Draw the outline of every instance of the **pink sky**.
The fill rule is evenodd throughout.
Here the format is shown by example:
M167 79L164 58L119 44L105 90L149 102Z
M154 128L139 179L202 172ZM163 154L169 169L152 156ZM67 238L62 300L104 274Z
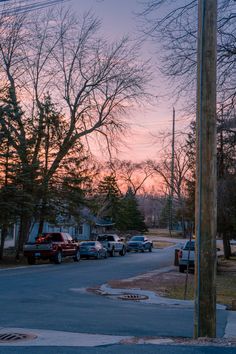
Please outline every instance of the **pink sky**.
M159 97L155 106L151 107L144 107L142 111L138 110L133 112L129 118L132 129L132 139L127 139L128 148L123 147L121 152L118 158L141 160L151 158L157 158L162 145L157 143L153 137L161 131L166 131L171 130L172 125L171 121L172 117L172 111L174 102L170 99ZM86 11L91 10L96 16L102 20L102 31L106 37L112 41L117 39L126 34L133 36L137 36L137 18L134 13L141 9L138 0L70 0L68 4L79 14L83 13ZM165 88L165 82L156 69L156 77L151 90L156 92L157 97L166 93ZM145 43L141 54L144 59L151 58L154 64L156 64L155 50L155 46L149 43ZM178 111L176 111L177 119L177 130L178 128Z

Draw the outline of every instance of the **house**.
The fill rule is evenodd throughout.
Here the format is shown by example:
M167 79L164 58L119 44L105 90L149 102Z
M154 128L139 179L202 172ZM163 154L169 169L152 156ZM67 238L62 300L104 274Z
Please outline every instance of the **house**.
M109 230L111 230L114 225L113 221L101 219L94 216L88 208L84 208L81 212L81 219L79 223L72 217L67 217L65 218L61 216L57 218L57 223L55 224L48 222L44 222L43 232L66 232L70 234L73 238L77 238L79 240L85 240L94 239L98 233L103 233ZM14 223L11 227L5 242L4 248L15 248L19 232L19 223ZM32 223L28 240L33 242L38 235L39 222L36 221Z

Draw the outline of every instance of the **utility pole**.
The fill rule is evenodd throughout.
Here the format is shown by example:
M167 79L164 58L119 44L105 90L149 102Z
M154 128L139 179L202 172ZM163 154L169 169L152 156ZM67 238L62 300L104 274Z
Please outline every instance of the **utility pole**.
M216 54L217 32L217 0L198 0L199 25L198 32L198 69L197 104L197 138L196 190L195 207L196 211L195 218L196 252L195 281L195 305L194 334L195 338L202 337L216 337L216 188L216 80Z
M169 206L169 230L170 236L172 236L171 232L173 228L173 204L174 186L174 168L175 142L175 110L173 107L172 131L172 148L171 167L171 174L170 187Z

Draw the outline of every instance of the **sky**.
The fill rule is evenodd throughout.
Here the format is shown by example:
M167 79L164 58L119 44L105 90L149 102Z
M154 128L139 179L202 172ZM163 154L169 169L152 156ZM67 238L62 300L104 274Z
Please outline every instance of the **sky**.
M130 159L138 161L149 159L155 159L159 157L162 149L158 136L160 132L171 132L172 124L172 113L174 101L169 97L166 97L167 89L166 91L167 84L164 79L158 71L157 46L147 41L143 45L140 55L142 59L146 60L151 58L153 65L153 71L156 75L150 88L151 93L158 98L153 105L147 105L140 109L140 107L130 112L128 118L131 128L129 135L126 139L126 146L120 146L119 158L128 160ZM102 21L101 32L110 42L115 41L128 34L131 38L136 38L141 35L138 31L138 23L137 12L141 10L140 4L140 0L64 0L66 5L70 6L74 13L80 16L89 10ZM50 2L47 0L41 0L42 3ZM56 2L61 0L51 0L49 1ZM178 119L178 111L176 111L177 121ZM19 0L25 2L30 0ZM176 127L178 130L178 121Z
M172 123L172 116L173 102L166 98L159 97L155 105L146 107L141 111L139 110L132 113L130 118L131 126L131 134L127 140L127 147L121 147L121 153L119 153L119 158L137 160L139 161L151 158L158 158L161 147L156 137L160 131L171 131ZM70 0L68 4L79 14L83 13L90 10L102 21L102 31L109 40L115 40L127 34L134 37L140 34L137 29L138 22L135 13L141 9L138 0ZM155 55L156 47L150 43L145 43L141 55L145 59L152 57L153 64L157 65ZM153 91L157 90L155 95L160 96L165 94L165 79L157 75L153 84Z

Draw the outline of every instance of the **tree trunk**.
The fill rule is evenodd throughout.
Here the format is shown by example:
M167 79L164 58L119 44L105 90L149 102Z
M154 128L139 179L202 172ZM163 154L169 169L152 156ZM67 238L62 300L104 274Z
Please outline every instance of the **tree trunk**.
M5 240L7 236L7 230L8 232L7 226L5 223L3 226L2 224L1 233L1 237L0 252L0 260L2 260L4 255L4 248Z
M17 245L16 254L16 258L18 261L23 250L23 246L28 239L29 235L30 228L31 222L31 218L28 216L23 216L21 217L20 226L18 240Z
M229 235L227 232L224 232L222 235L223 240L223 244L224 254L225 259L229 259L231 256L232 255L231 250Z
M38 230L38 235L42 234L45 220L44 219L44 218L41 214L40 218Z
M38 234L41 234L43 231L44 224L45 220L47 200L47 197L46 197L48 190L48 185L46 185L45 187L44 185L43 194L44 194L42 200L41 211L40 209L39 223Z

